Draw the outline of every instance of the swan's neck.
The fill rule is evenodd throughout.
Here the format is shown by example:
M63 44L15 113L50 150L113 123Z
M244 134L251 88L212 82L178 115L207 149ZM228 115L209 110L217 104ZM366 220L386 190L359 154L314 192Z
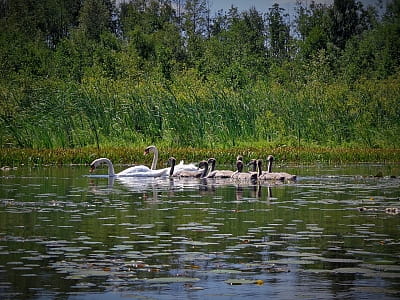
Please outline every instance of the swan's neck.
M156 170L156 167L158 159L158 150L157 148L153 148L153 154L154 152L153 158L152 165L151 163L151 168L152 170Z
M253 172L257 172L258 168L258 161L256 160L257 161L253 161L251 165L252 165L252 170Z
M112 162L108 159L107 158L103 158L101 161L101 163L106 163L108 167L108 175L111 177L115 176L115 173L114 168Z
M272 173L272 160L269 160L268 163L268 170L267 168L268 173Z
M215 167L216 163L214 159L211 163L211 166L208 168L210 168L210 172L214 171L215 169Z
M207 163L205 163L204 166L203 173L202 171L201 178L206 177L208 171L208 167L209 167Z
M239 159L237 162L237 172L240 173L243 171L243 165L241 161Z
M259 176L262 175L262 163L263 162L259 161L257 163L258 174Z
M176 161L172 160L171 163L169 176L172 177L174 172L175 162Z

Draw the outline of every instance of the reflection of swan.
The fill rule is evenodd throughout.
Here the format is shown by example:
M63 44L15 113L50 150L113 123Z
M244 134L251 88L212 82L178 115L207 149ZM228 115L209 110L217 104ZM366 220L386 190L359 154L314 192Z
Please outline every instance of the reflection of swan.
M156 170L159 154L157 147L153 145L151 145L146 148L144 152L145 155L150 153L151 151L154 155L153 156L153 160L151 166L151 170ZM184 162L182 159L179 164L175 164L174 168L175 172L180 171L178 170L197 171L198 169L198 167L191 163L189 164L184 164Z
M106 163L108 167L108 176L113 177L113 176L122 177L155 177L168 176L169 174L170 168L166 168L158 170L152 170L143 168L143 171L138 171L136 167L146 167L144 166L138 166L129 168L119 173L115 174L114 168L112 162L107 158L100 158L95 160L90 164L90 168L91 166L90 172L93 172L95 168L99 165L103 163Z
M250 173L246 172L243 172L244 163L240 160L237 160L236 164L237 166L237 171L234 172L231 177L233 179L248 181L256 181L257 179L257 173L255 172Z
M170 178L163 176L165 177L116 177L116 182L119 186L124 188L131 192L137 192L141 193L151 191L157 191L161 192L167 190L169 190L170 186Z
M153 191L153 201L157 200L158 194L157 196L157 191L167 190L171 191L174 190L174 182L172 177L169 178L164 176L162 177L141 177L129 176L131 177L125 176L119 176L115 179L130 191L135 192L140 192ZM169 176L171 176L174 170L175 158L171 157L168 161L169 168L167 168Z
M266 172L262 172L262 161L261 159L257 160L258 176L259 174L258 178L261 180L278 180L282 181L286 180L291 181L295 181L296 179L296 175L292 175L288 173L284 172L272 172L272 165L273 159L274 159L272 155L268 155L268 168Z
M231 177L234 172L230 170L215 170L216 160L215 158L209 158L208 160L208 164L211 165L210 171L206 178L231 178Z

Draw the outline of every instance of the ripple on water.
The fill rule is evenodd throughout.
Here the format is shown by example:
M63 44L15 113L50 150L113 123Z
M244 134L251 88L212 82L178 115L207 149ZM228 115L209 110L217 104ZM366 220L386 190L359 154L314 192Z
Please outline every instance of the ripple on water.
M237 186L220 184L212 188L193 180L186 184L182 181L172 187L161 180L144 184L130 182L127 188L120 182L111 187L101 178L85 178L81 187L72 182L65 187L61 181L49 187L39 183L22 189L12 185L7 187L7 194L0 190L0 233L1 274L11 272L28 286L26 290L43 294L48 290L65 289L69 295L83 296L96 291L101 295L110 291L140 292L154 298L168 294L178 298L189 291L199 298L215 295L247 296L257 299L270 296L279 300L280 291L286 291L290 281L291 295L309 295L311 299L323 295L329 298L332 284L347 285L348 291L339 295L363 298L364 294L379 295L363 287L379 281L382 287L379 291L393 297L400 293L392 283L398 282L400 273L397 247L400 242L398 216L386 212L386 207L397 207L399 187L387 181L336 176L306 178L297 184L269 186L269 195L263 194L265 185L259 194L251 193L253 187L242 186L238 192ZM43 269L52 278L63 278L46 283L46 287L36 287L33 283L42 281ZM305 289L318 285L318 294L312 292L302 293ZM14 282L9 284L0 282L0 286L11 288L17 286ZM394 286L393 292L383 286ZM61 286L59 282L68 282L68 286ZM28 277L40 277L31 281ZM353 278L350 285L346 279Z

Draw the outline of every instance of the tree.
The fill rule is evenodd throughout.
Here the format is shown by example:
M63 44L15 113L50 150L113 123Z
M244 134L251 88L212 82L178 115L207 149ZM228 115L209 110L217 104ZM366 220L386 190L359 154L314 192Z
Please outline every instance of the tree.
M185 4L185 11L183 15L183 22L182 27L186 41L186 46L189 59L192 64L196 65L198 60L202 57L202 54L204 50L204 41L209 35L208 19L210 12L206 0L187 0Z
M279 4L275 3L272 8L270 8L267 16L268 26L268 30L269 52L271 57L280 60L284 59L289 57L290 35L290 27L285 21L285 19L288 15L284 13L284 9L279 7Z
M113 31L112 12L112 3L108 0L85 0L79 14L79 27L82 32L90 39L96 40L98 41L102 32L107 31Z
M335 0L333 6L329 11L330 18L332 19L330 30L330 38L333 43L340 49L344 49L346 43L352 36L361 34L365 30L371 27L371 22L370 18L371 16L368 12L364 10L361 2L356 2L353 0Z
M365 30L361 36L353 36L346 44L343 54L340 58L341 74L349 81L353 81L357 79L361 76L374 78L386 78L396 73L400 65L400 1L397 0L390 3L382 21L376 25L370 30Z
M313 2L307 7L303 7L299 1L297 4L295 21L297 34L299 35L300 39L298 43L299 51L300 56L305 59L309 59L318 54L320 50L326 50L330 41L330 37L331 19L329 15L329 9L326 5Z
M199 66L200 72L205 76L216 76L238 89L246 85L258 76L265 73L266 69L265 44L265 25L261 14L254 8L239 14L236 8L232 7L226 15L220 14L217 18L217 23L212 32L211 38L205 42L205 50Z
M81 0L45 0L41 1L23 0L2 0L0 6L1 30L10 30L19 32L25 35L27 40L41 38L49 47L54 48L62 38L68 36L72 28L76 27L78 23L78 15L81 4Z

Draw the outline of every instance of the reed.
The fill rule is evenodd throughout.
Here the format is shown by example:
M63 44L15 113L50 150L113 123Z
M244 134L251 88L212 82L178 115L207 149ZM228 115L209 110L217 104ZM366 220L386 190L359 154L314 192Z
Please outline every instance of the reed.
M333 164L358 163L367 162L393 163L398 164L400 161L400 149L342 148L312 147L314 148L303 147L299 148L295 147L266 147L262 148L253 146L224 148L200 148L184 147L178 148L166 146L158 146L160 154L160 165L165 164L170 156L176 157L178 161L183 160L187 162L197 162L214 156L220 164L234 165L237 155L243 155L245 162L253 158L260 158L266 160L268 155L271 154L275 156L277 163L312 164L318 163ZM143 146L127 147L108 147L99 149L95 147L64 149L22 149L0 148L0 166L41 165L60 165L81 164L86 165L96 158L103 157L107 157L117 164L150 164L152 157L143 155L144 145Z
M2 147L8 146L22 148L46 149L95 147L99 149L112 146L127 147L138 144L144 145L154 143L176 148L184 147L201 148L228 148L246 145L267 144L278 147L283 145L294 147L320 146L338 148L400 148L397 136L400 129L399 98L400 75L381 81L361 80L350 86L338 83L311 82L308 86L292 88L264 80L259 81L240 90L234 90L218 80L204 82L195 74L189 72L170 82L154 80L131 82L101 78L86 78L80 83L70 83L50 81L35 81L24 83L25 87L20 87L21 82L2 84L2 100L0 104L0 139Z

